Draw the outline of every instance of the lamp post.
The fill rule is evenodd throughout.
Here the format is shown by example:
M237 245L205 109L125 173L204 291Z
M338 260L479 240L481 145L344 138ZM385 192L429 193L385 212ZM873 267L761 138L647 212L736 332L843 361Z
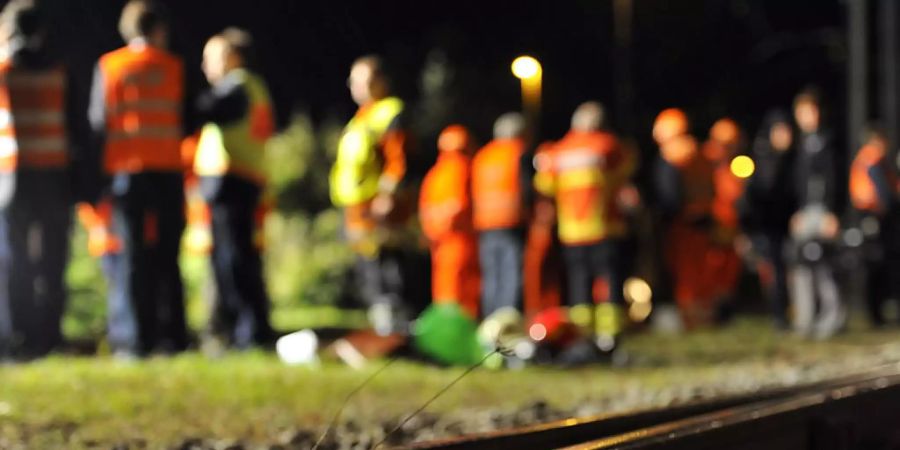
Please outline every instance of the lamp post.
M537 127L540 115L542 82L542 67L539 61L531 56L524 55L516 58L512 63L511 68L513 75L521 81L522 99L523 111L533 138L537 137Z

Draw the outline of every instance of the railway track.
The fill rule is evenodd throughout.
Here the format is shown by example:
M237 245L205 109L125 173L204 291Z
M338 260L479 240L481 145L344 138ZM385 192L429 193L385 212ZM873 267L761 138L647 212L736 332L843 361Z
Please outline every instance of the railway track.
M711 449L771 450L792 449L836 450L900 448L900 363L874 369L866 373L796 387L772 389L754 393L686 404L669 408L582 418L575 418L527 427L412 444L407 449L547 449L566 448L576 450L611 449L690 449L694 450Z

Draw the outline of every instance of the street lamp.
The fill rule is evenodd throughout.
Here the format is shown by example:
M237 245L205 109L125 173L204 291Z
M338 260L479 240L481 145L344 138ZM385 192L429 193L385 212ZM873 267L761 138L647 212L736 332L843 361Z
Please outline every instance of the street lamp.
M540 112L541 100L542 74L543 70L539 61L532 56L524 55L518 57L512 62L511 67L513 75L521 81L523 111L529 123L529 128L535 133L537 132L536 128Z

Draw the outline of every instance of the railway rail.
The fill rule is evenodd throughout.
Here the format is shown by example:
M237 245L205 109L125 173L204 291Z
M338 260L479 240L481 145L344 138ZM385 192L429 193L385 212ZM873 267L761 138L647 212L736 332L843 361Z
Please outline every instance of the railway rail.
M565 448L575 450L614 449L644 450L649 449L695 450L710 449L773 450L790 449L835 450L900 448L900 364L891 364L860 374L794 387L770 389L754 393L696 402L667 408L628 413L569 419L526 427L411 444L408 449L547 449Z

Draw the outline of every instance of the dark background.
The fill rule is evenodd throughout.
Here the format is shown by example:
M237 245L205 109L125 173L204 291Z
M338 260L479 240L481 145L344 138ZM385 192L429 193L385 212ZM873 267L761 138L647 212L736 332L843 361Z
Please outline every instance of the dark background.
M397 90L433 122L421 126L423 138L451 120L472 126L482 140L487 139L493 117L519 106L519 85L509 72L509 62L521 52L537 56L544 65L544 93L543 138L556 138L565 131L571 110L585 99L598 99L612 108L616 100L612 0L518 1L470 1L438 2L406 0L391 1L279 0L167 0L174 25L172 48L186 59L192 93L205 84L199 66L202 47L207 38L230 24L246 28L256 36L259 68L271 85L281 125L296 111L308 112L317 123L329 118L347 119L355 108L346 89L346 77L353 58L369 52L383 53L394 68ZM793 93L810 82L822 86L830 102L835 131L843 132L844 74L846 57L845 6L838 0L634 0L631 63L634 96L630 106L633 116L621 117L627 111L613 111L613 126L632 123L629 131L649 152L649 131L654 115L665 106L685 107L693 119L695 133L704 137L711 121L726 114L752 130L765 110L773 106L788 106ZM86 98L92 68L99 55L122 45L116 26L124 0L42 0L53 16L56 45L72 70L82 97ZM423 95L423 68L441 67L444 83ZM429 108L443 110L429 115Z

